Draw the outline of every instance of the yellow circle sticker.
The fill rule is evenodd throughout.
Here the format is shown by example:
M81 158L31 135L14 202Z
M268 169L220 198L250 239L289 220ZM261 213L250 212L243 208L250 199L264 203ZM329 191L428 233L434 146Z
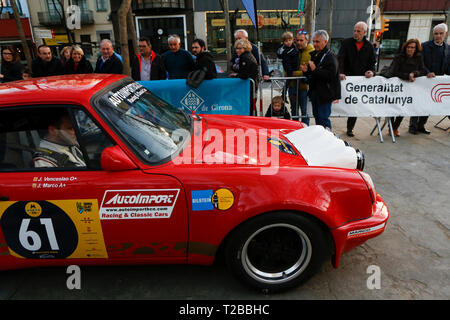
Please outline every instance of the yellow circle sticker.
M41 215L42 211L42 209L40 205L36 202L28 202L25 207L25 211L29 216L33 217L37 217Z
M233 193L229 190L224 188L221 188L214 192L213 196L212 197L212 202L215 208L221 210L227 210L233 206L234 202L234 197Z

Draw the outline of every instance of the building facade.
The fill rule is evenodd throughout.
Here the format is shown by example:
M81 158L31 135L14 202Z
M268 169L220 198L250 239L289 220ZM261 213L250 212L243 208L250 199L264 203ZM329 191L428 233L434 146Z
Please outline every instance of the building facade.
M22 62L25 58L22 48L21 40L19 36L11 5L10 0L0 0L0 47L12 45L16 47L21 54ZM32 34L28 8L26 0L20 0L16 2L18 9L22 26L28 43L31 48L33 45L33 34Z
M432 39L432 30L435 25L443 22L447 22L450 8L450 2L447 0L384 0L382 9L384 18L389 20L389 30L383 34L382 47L381 55L388 58L398 52L402 45L407 39L416 38L423 42Z
M30 13L30 17L35 39L36 45L44 44L48 45L54 49L54 53L58 54L61 48L71 43L76 43L81 44L86 56L89 60L94 61L98 54L98 45L102 39L109 39L115 41L113 29L110 17L110 4L108 0L28 0L28 5ZM75 29L69 30L65 27L67 19L71 19L72 14L67 14L67 10L70 5L76 5L79 9L76 14L80 21L71 20L75 25ZM52 37L47 37L48 31L52 31ZM75 24L79 21L79 28ZM65 17L61 16L64 12Z
M298 15L298 0L266 0L257 2L259 33L259 40L265 53L273 56L281 42L281 36L283 32L290 31L294 33L305 25L305 18ZM225 52L225 23L221 6L219 1L203 0L194 0L194 10L195 24L194 29L196 36L207 40L208 45L210 50L219 54ZM347 0L345 1L334 1L332 21L331 46L334 50L338 50L341 40L351 36L354 24L359 21L367 21L369 17L368 8L371 4L371 0ZM238 29L247 29L250 41L256 42L256 32L240 0L229 0L229 8L232 32ZM316 0L316 9L315 30L322 29L329 30L328 22L329 18L329 0Z
M133 13L137 36L138 38L143 37L148 37L151 41L153 50L160 54L168 50L168 37L172 34L180 35L182 47L188 50L194 36L193 27L194 23L193 6L193 0L133 0L131 5ZM121 4L121 0L111 0L111 17L114 27L114 32L116 39L119 39L118 19L117 12ZM130 45L130 54L132 50Z

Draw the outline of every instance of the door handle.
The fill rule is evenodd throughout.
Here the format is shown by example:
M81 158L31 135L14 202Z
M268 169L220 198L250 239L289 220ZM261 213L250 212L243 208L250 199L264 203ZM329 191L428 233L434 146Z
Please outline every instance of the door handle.
M0 201L9 201L9 197L7 196L0 196Z

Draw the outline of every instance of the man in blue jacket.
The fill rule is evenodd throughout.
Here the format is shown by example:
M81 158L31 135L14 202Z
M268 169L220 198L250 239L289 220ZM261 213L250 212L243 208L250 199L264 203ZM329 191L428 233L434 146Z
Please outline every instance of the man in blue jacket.
M435 26L433 30L433 40L422 43L422 54L424 61L425 68L427 72L427 77L430 78L441 75L450 75L450 46L444 41L448 31L448 27L444 22ZM410 117L409 133L414 134L421 133L430 134L430 131L424 128L428 118L428 116L422 116L418 117Z
M100 45L101 56L97 60L96 67L94 73L115 74L123 74L123 65L121 61L114 52L114 49L112 43L109 39L103 39Z
M186 50L181 47L181 41L179 35L170 35L168 39L169 50L163 53L162 56L164 62L165 68L168 73L168 79L186 79L189 73L194 70L194 66L195 62L192 55Z

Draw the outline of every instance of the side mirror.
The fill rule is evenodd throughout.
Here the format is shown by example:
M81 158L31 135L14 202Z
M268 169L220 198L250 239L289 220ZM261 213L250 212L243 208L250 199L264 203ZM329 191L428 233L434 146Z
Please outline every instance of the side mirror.
M101 164L102 168L106 171L120 171L137 169L137 167L131 160L123 151L118 145L104 149L101 155Z

